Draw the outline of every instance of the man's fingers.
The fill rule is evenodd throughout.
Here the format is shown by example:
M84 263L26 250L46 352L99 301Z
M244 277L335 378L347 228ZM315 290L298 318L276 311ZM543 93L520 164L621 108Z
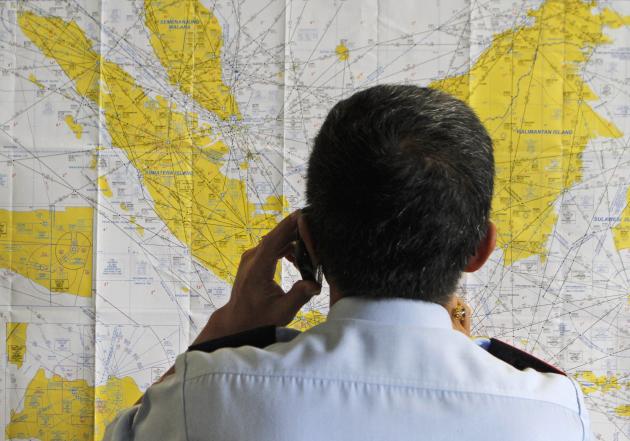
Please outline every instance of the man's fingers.
M262 254L269 253L275 257L278 257L287 244L295 239L297 224L297 215L298 211L295 211L281 221L270 231L263 238L260 245Z
M295 264L295 253L296 243L294 242L289 243L286 248L282 253L282 257L286 258L291 263Z
M290 290L279 298L280 307L279 308L282 313L283 320L285 324L290 322L295 316L302 306L310 300L315 295L321 291L321 286L314 282L305 280L300 280L294 284Z
M286 217L273 229L267 234L263 238L261 242L257 247L257 261L256 265L262 271L268 274L274 272L277 261L286 253L287 248L295 239L297 228L297 211Z

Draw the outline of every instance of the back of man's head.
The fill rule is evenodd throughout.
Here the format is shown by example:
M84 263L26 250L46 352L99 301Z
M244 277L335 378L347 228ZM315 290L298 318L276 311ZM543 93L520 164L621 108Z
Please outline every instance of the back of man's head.
M315 249L326 276L346 296L395 297L418 299L445 304L455 289L468 260L487 231L493 187L494 167L491 139L475 114L465 103L440 91L408 85L380 85L361 91L335 105L328 115L315 140L308 167L307 186L307 202L309 209L306 219L315 245Z

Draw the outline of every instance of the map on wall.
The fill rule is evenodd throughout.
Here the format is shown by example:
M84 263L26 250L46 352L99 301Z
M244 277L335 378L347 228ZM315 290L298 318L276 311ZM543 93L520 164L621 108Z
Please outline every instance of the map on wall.
M497 170L492 216L500 237L488 265L463 279L459 291L474 308L473 334L497 336L562 368L581 383L597 440L630 440L630 42L630 3L624 1L586 2L579 0L429 0L425 1L341 0L106 0L3 1L0 5L0 332L6 344L0 346L0 439L101 440L106 425L120 410L133 404L188 345L213 311L227 301L241 253L251 247L285 215L304 204L306 164L314 136L331 106L355 91L381 83L405 83L442 89L470 103L493 137ZM325 319L329 307L326 290L305 306L290 326L305 330ZM298 273L285 261L277 274L286 288L298 279Z

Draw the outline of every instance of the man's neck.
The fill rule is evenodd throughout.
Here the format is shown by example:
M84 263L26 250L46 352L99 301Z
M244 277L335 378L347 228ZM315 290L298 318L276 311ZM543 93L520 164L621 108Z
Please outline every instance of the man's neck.
M330 286L330 290L329 307L331 307L339 300L344 296L334 285ZM450 301L445 305L439 305L444 307L449 313L450 316L457 304L456 296L452 295Z
M332 307L337 301L343 297L342 293L339 292L334 286L330 286L330 290L329 307Z

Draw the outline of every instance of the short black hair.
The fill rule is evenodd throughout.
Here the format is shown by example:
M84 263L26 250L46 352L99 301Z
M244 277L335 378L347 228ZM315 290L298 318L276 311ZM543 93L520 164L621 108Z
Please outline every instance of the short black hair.
M379 85L361 91L337 103L328 114L315 139L308 165L306 192L308 210L305 216L326 278L335 282L344 296L393 297L418 299L446 305L455 290L463 270L487 231L493 190L494 168L492 141L479 119L467 104L439 90L408 85Z

